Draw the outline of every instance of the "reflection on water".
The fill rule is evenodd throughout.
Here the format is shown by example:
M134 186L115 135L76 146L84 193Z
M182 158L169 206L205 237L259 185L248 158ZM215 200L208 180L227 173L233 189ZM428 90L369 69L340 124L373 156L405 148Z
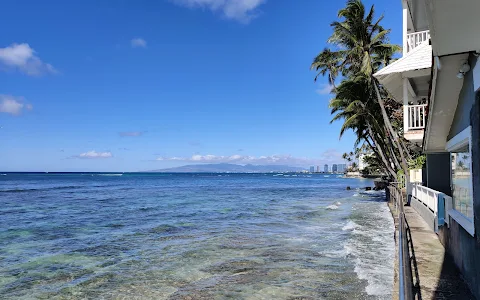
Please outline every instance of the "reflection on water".
M216 176L183 174L176 175L128 174L121 176L43 175L10 175L0 178L0 298L81 299L145 298L150 299L363 299L390 299L392 295L394 245L392 220L381 193L365 193L355 189L373 184L369 181L318 176L304 177L285 177L261 174ZM353 191L343 190L349 184Z

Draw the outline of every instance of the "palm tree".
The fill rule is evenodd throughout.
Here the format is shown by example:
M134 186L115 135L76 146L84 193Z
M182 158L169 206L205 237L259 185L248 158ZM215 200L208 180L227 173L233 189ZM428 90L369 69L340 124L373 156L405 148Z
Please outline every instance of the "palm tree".
M390 159L387 158L387 145L383 142L385 139L385 135L382 130L382 119L379 115L374 102L372 93L362 81L351 81L345 80L337 87L335 97L331 100L329 105L334 116L330 123L339 120L344 119L343 125L340 131L340 139L347 129L351 129L356 133L357 137L356 146L363 140L367 143L369 148L375 153L376 157L380 159L379 164L384 166L384 169L393 177L397 175L391 167Z
M388 149L392 160L396 160L394 165L400 165L408 179L408 169L404 147L400 143L399 138L390 121L385 106L384 96L386 98L388 94L378 83L373 74L391 61L394 53L401 49L398 45L389 44L388 36L389 30L385 30L380 24L384 16L374 21L374 6L367 12L361 0L348 0L345 8L338 11L338 16L341 20L332 23L333 33L328 41L337 51L326 49L316 57L312 65L322 75L329 73L329 79L337 77L340 73L345 79L343 80L353 82L362 81L365 86L375 98L375 111L379 112L379 118L384 120L376 124L369 124L373 132L369 135L379 137L396 149ZM382 158L384 167L389 168L388 163ZM400 154L401 162L396 159L396 154ZM328 57L332 61L327 61ZM337 92L338 88L333 91Z
M332 51L326 47L320 54L315 57L314 61L311 66L311 70L317 71L317 75L315 76L314 81L316 81L320 75L324 76L328 73L329 84L335 88L335 81L340 71L341 60L341 56L336 52Z
M343 153L342 158L345 162L346 164L347 162L348 155L345 151L345 153Z
M351 167L352 169L352 171L356 171L358 168L358 166L356 162L353 162Z

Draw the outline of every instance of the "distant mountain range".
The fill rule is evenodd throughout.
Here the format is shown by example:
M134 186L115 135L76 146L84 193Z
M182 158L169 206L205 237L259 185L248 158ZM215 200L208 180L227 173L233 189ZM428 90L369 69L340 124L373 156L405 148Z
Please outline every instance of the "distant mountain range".
M178 173L186 173L190 172L195 173L258 173L279 172L300 172L306 169L299 167L295 167L283 165L240 165L224 163L220 163L218 164L207 164L187 165L179 167L147 171L147 172Z

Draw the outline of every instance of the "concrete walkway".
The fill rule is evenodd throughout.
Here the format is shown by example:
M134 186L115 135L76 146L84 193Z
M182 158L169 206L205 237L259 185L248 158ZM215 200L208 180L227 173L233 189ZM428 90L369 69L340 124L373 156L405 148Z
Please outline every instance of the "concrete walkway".
M445 251L436 234L429 228L427 224L412 207L405 206L404 211L406 216L406 220L410 229L411 243L414 249L410 248L410 254L412 258L412 264L413 284L416 288L414 294L416 299L475 299L470 292L469 288L463 280L451 257ZM395 276L395 292L398 291L398 269ZM397 252L398 250L398 230L396 234ZM396 217L395 209L393 207L392 214ZM395 264L395 268L398 268L398 260ZM398 295L394 295L394 299L398 299ZM395 219L396 228L398 223Z

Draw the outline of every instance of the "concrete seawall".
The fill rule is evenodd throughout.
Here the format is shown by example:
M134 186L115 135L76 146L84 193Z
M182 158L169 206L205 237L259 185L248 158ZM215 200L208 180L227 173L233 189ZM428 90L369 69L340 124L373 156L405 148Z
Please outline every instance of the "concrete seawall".
M405 206L404 209L408 227L407 234L409 243L410 255L412 265L413 291L414 299L475 299L472 295L467 285L462 278L460 272L456 267L451 256L447 254L443 246L440 242L437 236L430 227L416 211L413 207ZM395 257L395 267L393 299L398 299L398 224L397 212L393 203L389 202L388 204L395 222L395 234L394 234L397 251Z

